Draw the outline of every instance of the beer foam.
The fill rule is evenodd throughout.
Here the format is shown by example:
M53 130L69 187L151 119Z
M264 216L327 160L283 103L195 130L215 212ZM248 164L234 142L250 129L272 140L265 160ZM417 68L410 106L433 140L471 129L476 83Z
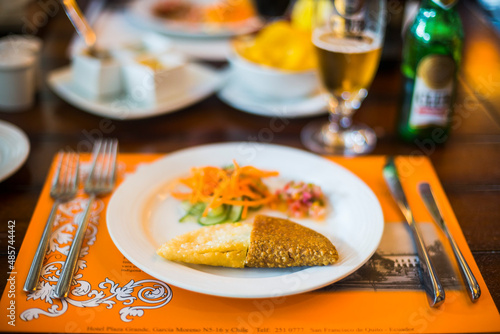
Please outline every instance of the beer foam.
M316 28L313 33L312 41L315 46L330 52L346 53L350 54L357 53L365 53L377 49L381 47L381 39L377 37L374 33L368 31L359 36L353 37L340 36L332 31L325 28Z

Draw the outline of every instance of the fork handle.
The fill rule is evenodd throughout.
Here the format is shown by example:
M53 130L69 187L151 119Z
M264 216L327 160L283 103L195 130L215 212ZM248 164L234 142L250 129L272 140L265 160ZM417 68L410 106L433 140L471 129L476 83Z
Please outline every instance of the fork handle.
M58 282L53 292L53 296L60 299L67 297L72 283L73 276L79 257L85 234L87 229L90 211L95 198L93 194L89 197L89 201L83 217L79 225L69 251L65 262L62 268Z
M61 204L62 201L56 200L53 205L44 229L42 235L42 236L37 248L32 262L24 285L23 290L27 292L31 292L36 290L39 279L40 274L45 257L46 252L56 215L59 204Z

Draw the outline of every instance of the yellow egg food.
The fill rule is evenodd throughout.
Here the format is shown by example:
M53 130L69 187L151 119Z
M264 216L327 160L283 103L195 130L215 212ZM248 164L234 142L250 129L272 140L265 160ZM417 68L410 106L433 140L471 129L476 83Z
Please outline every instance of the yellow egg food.
M275 68L292 71L301 71L314 69L316 65L316 61L315 54L311 40L310 32L294 28L291 24L285 21L276 21L263 28L255 37L248 37L236 39L233 44L237 53L249 61Z
M157 58L144 56L142 57L137 57L136 60L139 64L146 66L150 68L155 71L157 71L162 70L166 68Z

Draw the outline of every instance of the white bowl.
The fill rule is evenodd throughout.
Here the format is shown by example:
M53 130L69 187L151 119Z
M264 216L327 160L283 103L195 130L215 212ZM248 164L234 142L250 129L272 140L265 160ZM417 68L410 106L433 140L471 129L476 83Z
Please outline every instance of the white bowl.
M258 97L268 99L290 99L299 98L312 94L318 87L317 73L313 70L299 71L289 71L257 64L247 60L234 52L228 59L231 67L231 74L237 83L242 87Z

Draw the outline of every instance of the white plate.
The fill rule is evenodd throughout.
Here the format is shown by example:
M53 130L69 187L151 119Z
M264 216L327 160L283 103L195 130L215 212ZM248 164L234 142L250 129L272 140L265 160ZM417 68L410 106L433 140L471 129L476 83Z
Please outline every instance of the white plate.
M343 278L356 270L370 258L377 248L382 236L384 222L380 204L370 188L349 171L328 160L304 151L281 146L245 142L206 145L178 151L141 168L134 174L129 176L113 194L107 209L107 225L112 240L125 257L138 267L155 278L185 289L201 293L220 296L242 298L259 298L291 295L319 288ZM250 164L263 169L280 171L279 181L300 180L320 184L331 205L325 222L294 220L316 230L331 239L339 251L340 261L332 266L282 269L227 268L198 265L188 265L165 260L156 254L156 249L166 241L178 235L201 227L196 223L178 223L182 213L178 201L168 195L170 182L188 173L191 166L213 165L222 166L229 164L234 158L241 166ZM276 212L260 211L264 213L284 217Z
M241 87L236 80L229 80L222 89L218 92L217 96L225 103L239 110L256 115L271 117L296 118L311 117L327 113L327 98L325 94L321 93L319 89L312 95L291 100L280 100L262 99L249 92Z
M21 167L27 159L30 149L30 143L25 133L16 126L10 123L0 120L0 181L2 181L11 175Z
M72 83L71 67L67 67L53 71L49 74L48 81L50 86L58 95L69 103L87 112L108 118L121 120L147 118L173 112L191 105L201 100L215 92L223 82L224 76L215 70L200 64L191 63L186 66L188 78L188 89L183 93L160 101L154 105L138 105L131 100L127 95L123 95L116 98L104 101L87 99Z
M189 23L166 19L158 17L153 14L151 9L153 5L162 1L156 0L136 0L129 5L125 13L132 22L144 28L168 35L183 37L205 38L208 37L218 38L223 37L230 37L254 32L262 26L261 20L255 16L243 21L232 23L215 24L205 23Z

